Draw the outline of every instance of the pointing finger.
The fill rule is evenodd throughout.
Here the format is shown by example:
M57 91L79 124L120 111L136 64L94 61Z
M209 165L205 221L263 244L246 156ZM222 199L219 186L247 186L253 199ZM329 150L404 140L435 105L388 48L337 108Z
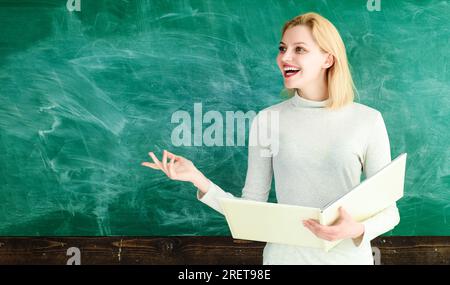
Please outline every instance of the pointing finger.
M167 175L167 173L163 167L161 163L154 154L153 152L149 152L149 154L152 158L156 165Z
M163 152L162 165L166 173L168 173L167 164L167 151L165 150L163 150Z
M147 162L140 163L142 164L140 165L145 166L150 168L159 170L160 169L156 164Z

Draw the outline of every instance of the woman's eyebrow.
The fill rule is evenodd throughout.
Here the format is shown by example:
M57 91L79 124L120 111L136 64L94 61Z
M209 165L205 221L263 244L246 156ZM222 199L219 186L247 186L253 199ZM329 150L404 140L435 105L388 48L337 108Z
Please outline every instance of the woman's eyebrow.
M304 42L296 42L294 43L292 44L301 44L308 45ZM287 45L285 43L281 41L280 44Z

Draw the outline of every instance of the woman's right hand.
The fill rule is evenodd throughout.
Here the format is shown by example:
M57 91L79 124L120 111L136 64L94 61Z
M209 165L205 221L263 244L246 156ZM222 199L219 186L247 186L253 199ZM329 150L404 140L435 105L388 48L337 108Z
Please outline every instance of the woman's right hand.
M210 182L194 165L191 161L181 156L176 155L165 150L163 152L162 162L161 160L160 162L153 152L149 152L149 154L152 159L154 163L146 162L141 163L141 165L154 169L160 170L164 172L169 178L173 180L186 181L193 183L201 192L206 193ZM170 162L167 162L167 158L170 158Z

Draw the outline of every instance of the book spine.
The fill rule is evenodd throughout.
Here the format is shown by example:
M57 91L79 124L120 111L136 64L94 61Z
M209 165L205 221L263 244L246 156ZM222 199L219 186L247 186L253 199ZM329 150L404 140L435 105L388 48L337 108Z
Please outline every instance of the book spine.
M328 251L328 244L326 240L322 239L320 239L322 244L321 243L322 249L324 249L327 253ZM321 225L325 225L324 220L323 214L323 210L322 209L319 213L319 221Z

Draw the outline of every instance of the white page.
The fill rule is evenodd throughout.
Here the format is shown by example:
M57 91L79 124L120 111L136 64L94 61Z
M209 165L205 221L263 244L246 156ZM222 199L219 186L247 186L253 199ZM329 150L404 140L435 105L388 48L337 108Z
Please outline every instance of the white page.
M239 199L221 198L220 202L224 211L227 220L231 220L230 226L230 230L234 238L240 239L296 245L299 245L322 248L324 246L322 241L317 239L315 235L302 225L302 220L307 219L314 219L319 220L320 208L303 207L292 205L287 205L274 203L260 202L249 200Z

